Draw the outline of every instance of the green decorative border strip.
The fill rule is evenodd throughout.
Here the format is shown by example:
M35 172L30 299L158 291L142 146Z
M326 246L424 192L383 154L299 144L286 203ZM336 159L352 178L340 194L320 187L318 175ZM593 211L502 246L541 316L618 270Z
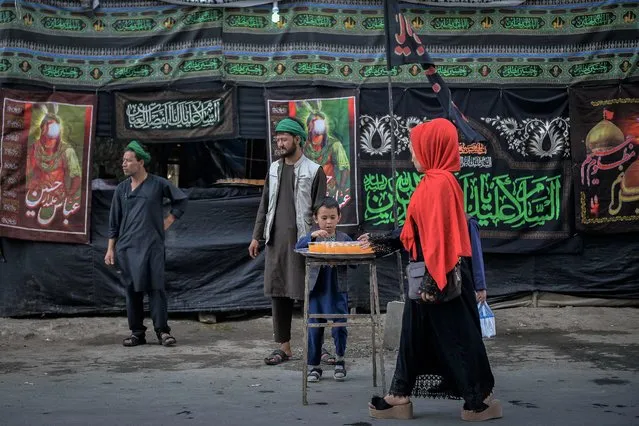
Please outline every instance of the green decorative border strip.
M0 30L7 29L22 29L42 34L87 37L141 37L153 35L178 33L195 29L210 28L221 28L223 20L223 10L218 8L182 9L176 9L169 14L151 11L143 12L135 12L135 8L129 13L97 13L93 16L77 15L71 15L66 11L62 10L45 12L31 8L23 8L21 16L17 16L14 8L0 8Z
M47 82L52 84L69 83L76 85L102 87L111 84L172 81L192 77L233 81L266 83L280 81L319 80L329 82L360 84L387 82L388 72L384 60L368 62L335 57L330 60L324 55L306 55L302 58L295 55L284 56L277 60L245 56L235 57L231 60L211 53L194 55L187 58L174 56L140 61L44 61L40 58L8 57L0 57L0 78L18 78ZM527 83L553 85L566 85L581 81L620 79L639 76L639 53L630 57L618 56L578 61L553 62L546 60L542 62L513 61L509 62L493 59L489 62L444 61L438 67L441 74L448 82L455 84L506 84ZM425 81L421 68L416 65L395 68L390 71L393 81L399 83L421 83Z
M276 34L284 32L296 33L301 32L309 32L325 34L338 34L368 36L384 36L384 19L382 10L372 10L330 9L317 7L319 8L302 8L305 10L285 9L280 11L280 18L278 22L271 22L270 13L265 14L263 10L256 10L249 8L225 12L223 27L224 33L244 33L248 32L261 34Z
M31 7L21 7L19 17L14 7L0 7L0 29L27 29L38 33L62 35L122 37L158 34L171 34L198 28L220 28L229 33L274 34L284 32L310 32L333 34L368 35L384 34L383 7L354 9L345 5L335 9L319 3L312 6L284 8L280 9L280 21L272 23L270 11L264 8L178 8L141 11L135 8L125 12L97 12L92 16L72 14L65 10L38 9ZM638 4L628 3L579 8L568 6L561 9L519 8L467 9L408 8L405 12L418 34L426 36L451 34L469 36L476 34L547 35L566 35L637 28L639 19Z
M420 36L427 36L448 34L452 35L467 36L476 34L489 35L575 35L600 31L627 30L637 29L639 24L639 12L636 7L611 5L589 9L575 9L571 10L559 9L542 10L538 9L506 9L491 10L489 14L484 10L466 10L452 9L444 12L433 10L428 12L424 9L411 9L407 11L406 16Z
M115 84L147 83L155 83L168 82L191 77L207 78L215 80L223 78L223 62L221 56L202 55L194 56L187 58L174 57L142 62L138 61L86 61L81 64L70 63L66 61L44 61L32 58L0 58L0 78L7 77L26 79L54 84L72 84L82 86L102 87Z

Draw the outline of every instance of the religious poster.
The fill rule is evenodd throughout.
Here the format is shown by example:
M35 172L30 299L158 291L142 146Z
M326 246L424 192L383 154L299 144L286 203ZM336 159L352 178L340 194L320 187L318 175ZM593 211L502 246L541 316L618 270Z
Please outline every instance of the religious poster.
M469 142L460 137L461 171L456 175L464 193L466 213L477 219L480 225L484 249L488 252L532 252L556 246L571 236L572 190L569 136L570 121L567 115L567 96L565 91L548 91L547 97L534 98L532 92L464 91L454 93L456 103L464 107L472 127L485 138L486 142ZM404 90L394 93L394 116L390 117L384 105L382 91L362 91L358 151L362 189L363 227L367 230L385 230L395 226L395 208L398 224L402 225L411 195L422 176L415 169L410 159L409 145L410 131L414 126L440 116L442 112L434 95L429 96L422 91ZM391 133L395 138L396 175L392 177L391 166ZM565 251L574 251L576 247L569 247Z
M74 243L89 243L90 201L89 168L95 123L96 95L90 95L59 92L49 93L2 90L2 132L0 142L0 236L20 239Z
M193 92L170 92L136 93L121 92L115 94L116 138L124 140L136 139L144 142L203 141L219 139L230 139L237 136L238 128L236 113L236 100L235 87L226 90Z
M570 113L573 123L571 135L573 147L573 173L577 190L576 198L577 228L583 231L610 233L622 233L639 230L639 85L622 84L612 86L575 88L570 90Z
M274 155L275 149L275 125L284 117L293 117L299 119L305 126L307 138L302 144L303 154L320 165L321 165L327 177L327 195L336 199L341 206L342 214L341 225L355 225L359 223L358 205L357 158L355 154L355 146L357 138L357 96L353 90L322 90L321 95L313 89L287 92L267 90L266 94L269 129L269 158L271 162L277 160Z

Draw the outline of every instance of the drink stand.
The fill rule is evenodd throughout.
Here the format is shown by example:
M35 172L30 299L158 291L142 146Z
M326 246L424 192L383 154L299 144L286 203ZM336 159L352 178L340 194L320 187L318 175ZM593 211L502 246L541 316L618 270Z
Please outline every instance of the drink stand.
M308 351L308 327L339 327L346 326L350 327L369 325L362 323L338 323L330 322L309 324L309 319L324 319L345 318L349 319L364 318L369 318L371 322L372 336L372 352L373 386L377 388L377 355L379 357L380 374L383 394L385 391L385 378L383 346L383 335L381 329L381 317L375 258L374 254L366 254L362 253L354 254L339 254L310 252L307 248L295 251L305 257L306 268L305 279L304 304L303 355L303 369L302 382L303 404L308 405L307 397ZM330 266L347 266L350 265L369 265L370 314L308 314L310 285L309 280L311 267Z

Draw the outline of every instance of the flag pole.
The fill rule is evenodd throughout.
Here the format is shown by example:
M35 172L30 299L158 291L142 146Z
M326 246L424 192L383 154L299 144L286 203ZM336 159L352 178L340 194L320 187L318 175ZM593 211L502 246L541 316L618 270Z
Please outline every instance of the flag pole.
M394 105L392 87L392 82L390 69L387 64L388 78L387 85L389 105L388 104L389 115L389 119L391 130L390 134L391 140L391 180L393 187L393 201L392 210L394 221L394 228L399 229L397 194L398 194L397 184L396 155L396 149L397 145L396 141L395 132ZM403 273L401 252L396 250L396 263L398 271L400 300L403 302L405 301L404 290L404 278Z

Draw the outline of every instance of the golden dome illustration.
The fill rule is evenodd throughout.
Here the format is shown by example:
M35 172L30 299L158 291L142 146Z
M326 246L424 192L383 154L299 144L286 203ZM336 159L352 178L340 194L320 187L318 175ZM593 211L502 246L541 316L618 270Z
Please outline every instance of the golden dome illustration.
M593 152L604 151L615 147L623 143L625 138L623 132L615 124L610 121L614 115L611 111L604 110L604 118L589 131L586 137L585 142L588 149Z

